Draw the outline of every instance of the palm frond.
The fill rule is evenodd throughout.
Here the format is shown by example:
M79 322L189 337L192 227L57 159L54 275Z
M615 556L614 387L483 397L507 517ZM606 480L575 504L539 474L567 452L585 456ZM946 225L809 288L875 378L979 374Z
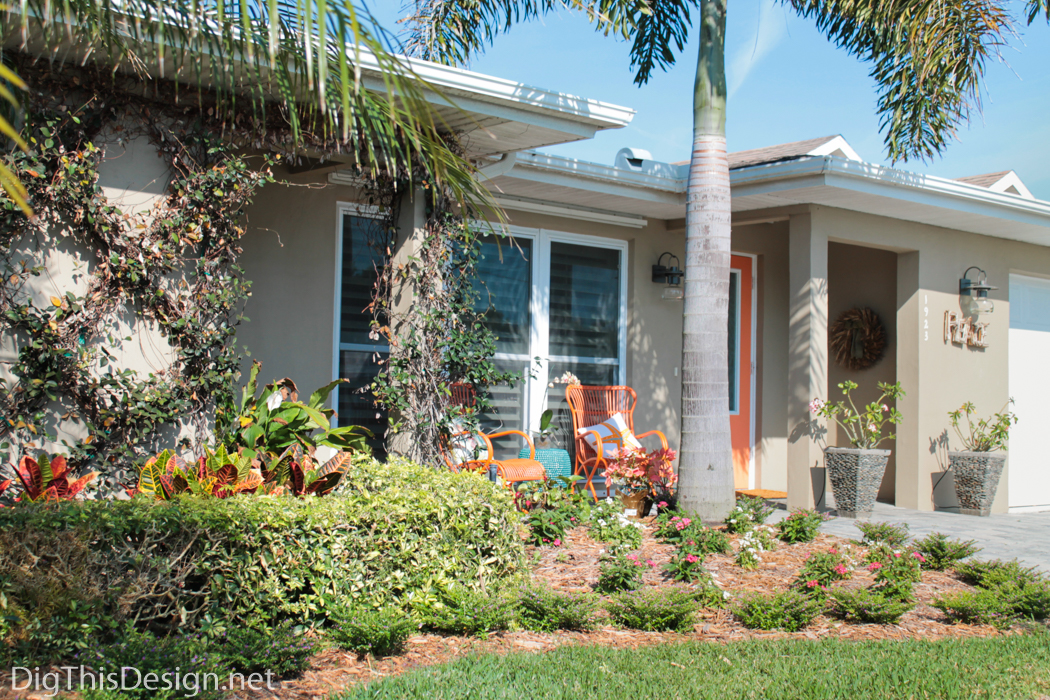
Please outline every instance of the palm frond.
M415 0L413 13L407 18L408 34L404 49L409 55L448 65L463 65L493 42L498 35L517 23L536 19L558 9L567 8L585 13L598 32L608 35L615 34L627 40L640 16L648 14L652 0Z
M465 203L489 200L484 190L471 176L475 168L459 155L426 95L432 88L414 72L409 62L392 51L393 39L360 1L352 0L177 0L21 0L5 26L22 37L23 50L98 62L147 79L165 79L194 84L218 95L220 106L232 112L250 102L258 108L270 101L284 102L293 135L308 126L329 138L343 141L364 167L412 169L413 165L423 165L428 181L449 186L454 197ZM366 84L365 74L380 78Z
M647 83L655 69L666 70L675 64L676 52L681 52L687 43L691 19L690 14L691 8L700 8L700 0L649 0L650 13L641 15L637 19L631 47L631 68L636 69L634 82L639 85Z
M873 65L870 74L879 86L878 112L888 154L893 161L906 161L912 158L927 160L942 152L954 136L958 125L967 121L974 110L980 110L980 84L989 58L999 58L999 51L1013 31L1011 17L1004 5L996 0L784 0L802 16L813 19L826 36L853 55Z

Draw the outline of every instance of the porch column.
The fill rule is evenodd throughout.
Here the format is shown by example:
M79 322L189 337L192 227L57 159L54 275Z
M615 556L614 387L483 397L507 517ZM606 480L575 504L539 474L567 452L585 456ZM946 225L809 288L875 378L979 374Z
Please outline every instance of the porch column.
M426 233L426 203L424 190L417 188L401 195L397 220L397 239L396 246L389 263L396 268L401 266L410 267L422 246ZM411 277L398 281L395 276L391 297L392 319L402 319L414 302L415 290ZM389 453L410 456L415 454L414 442L416 437L408 430L387 435L386 444ZM396 321L391 323L391 331L396 336L401 336L404 330ZM392 423L400 418L392 413L389 418ZM397 352L397 347L391 346L391 357Z
M812 215L808 213L789 217L789 277L790 311L788 341L788 429L787 500L789 509L822 507L825 480L822 447L810 435L812 417L809 411L809 403L815 398L828 399L828 241L825 233L814 229Z
M921 383L923 378L920 369L922 347L930 345L928 323L931 314L928 296L921 283L920 253L916 251L898 254L897 291L897 378L907 394L895 404L904 417L903 422L895 428L896 440L886 445L895 450L895 505L915 510L932 510L932 482L930 478L931 469L925 463L931 459L930 449L932 441L922 435L938 435L933 425L924 431ZM935 332L941 328L934 328L934 343L941 342Z

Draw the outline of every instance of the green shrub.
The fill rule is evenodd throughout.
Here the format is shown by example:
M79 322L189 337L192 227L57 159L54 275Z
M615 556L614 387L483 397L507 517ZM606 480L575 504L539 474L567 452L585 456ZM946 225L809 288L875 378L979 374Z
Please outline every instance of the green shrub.
M689 583L699 580L704 577L707 573L703 566L705 554L699 547L684 542L672 556L670 562L663 568L668 576L674 580Z
M530 511L525 518L525 524L529 527L528 544L538 546L561 546L566 530L572 527L570 511L563 509L546 509L538 508Z
M128 622L221 632L231 625L268 626L284 620L321 623L330 608L346 601L403 601L412 596L431 597L461 581L477 589L521 570L524 552L510 495L476 474L442 472L394 458L389 464L357 463L344 476L341 491L322 499L235 497L225 499L181 497L161 504L145 499L35 504L0 509L0 569L8 580L6 596L12 609L20 611L12 637L24 639L51 633L53 613L70 597L82 602L103 625ZM69 646L44 640L40 644L53 652L34 656L34 663L60 658ZM81 638L94 631L80 629Z
M991 590L999 594L1014 613L1020 616L1037 620L1043 620L1050 617L1050 582L1043 580L1033 582L1005 583Z
M424 620L424 626L437 631L452 634L486 637L489 632L507 630L516 616L515 601L510 595L494 594L470 589L464 586L457 586L444 593L441 604L434 607Z
M967 541L949 539L945 534L935 532L924 538L915 540L913 545L926 559L926 567L933 570L942 571L952 568L958 562L975 554L981 550L972 539Z
M728 554L733 551L728 537L725 532L711 528L704 527L699 524L695 521L683 531L684 537L679 541L696 547L705 554Z
M129 673L128 681L120 697L126 698L191 697L207 700L221 700L227 696L220 688L229 681L230 664L202 635L157 637L150 633L127 628L122 630L120 642L89 647L78 653L72 660L75 665L89 667L97 673L105 673L109 684L109 674L116 672L118 676L114 680L119 683L119 675L124 667L134 668L144 677L149 673L157 674L160 683L149 689L141 685L137 688L128 688L138 677ZM181 692L164 693L166 682L173 684L172 675L177 669L180 676ZM190 683L199 687L194 689Z
M869 571L875 572L875 582L873 589L886 596L909 602L913 597L913 585L921 580L921 568L925 558L920 553L913 551L893 552L885 563L874 562L868 566Z
M272 672L274 678L300 674L309 667L308 658L318 649L318 643L297 633L289 621L268 629L232 626L216 640L220 652L235 670L245 674Z
M878 624L895 624L899 622L901 617L913 607L912 603L893 597L887 596L875 590L862 589L846 590L841 588L830 592L830 597L833 609L847 621Z
M756 497L742 496L737 498L736 505L724 519L727 532L739 534L750 530L756 526L763 524L768 517L775 509L764 499Z
M935 599L930 605L940 610L952 620L967 624L985 624L994 626L1003 630L1017 621L1017 617L1007 601L994 590L982 589L975 591L969 591L941 596Z
M638 549L642 546L644 525L638 522L632 521L618 507L613 513L601 512L592 513L588 526L591 537L598 541L605 542L614 547L629 549Z
M327 633L330 640L341 648L361 655L370 654L375 658L403 653L408 639L418 628L418 624L400 610L390 606L377 609L360 606L340 608L333 612L329 620L331 626Z
M862 533L861 543L867 546L885 544L895 549L903 547L910 537L908 525L904 523L896 524L885 522L877 523L857 521L855 525Z
M690 590L667 587L656 588L648 587L640 590L622 592L614 595L606 606L611 618L618 624L626 628L647 631L684 631L692 625L697 605Z
M809 625L824 609L824 604L817 599L793 590L789 590L769 595L759 594L751 594L738 599L732 609L734 615L748 628L768 630L781 629L792 632L798 631Z
M824 552L817 552L809 555L805 561L793 583L793 587L807 594L821 594L827 592L832 583L850 579L853 572L853 564L849 557L837 548L833 547Z
M729 594L715 583L706 569L703 577L696 581L691 589L694 599L701 608L718 609L723 609L728 606Z
M814 540L819 531L820 525L828 518L823 514L811 509L801 509L793 512L785 519L777 523L778 535L781 540L788 543L804 543Z
M560 592L542 586L530 585L523 590L518 601L518 618L523 627L530 630L548 632L560 629L583 631L593 629L596 624L595 614L598 607L598 598L591 594Z
M663 542L674 544L687 539L695 539L694 534L704 527L698 517L676 511L658 515L654 536ZM663 519L666 514L667 518Z
M1017 584L1034 583L1045 580L1045 576L1032 567L1025 567L1018 561L988 560L990 561L979 561L961 562L954 568L957 574L977 586L984 588L993 588L1006 584Z
M599 592L608 593L637 589L642 586L643 581L642 577L646 569L652 566L651 562L640 560L636 554L625 554L618 549L601 555L599 562L599 579L596 587Z

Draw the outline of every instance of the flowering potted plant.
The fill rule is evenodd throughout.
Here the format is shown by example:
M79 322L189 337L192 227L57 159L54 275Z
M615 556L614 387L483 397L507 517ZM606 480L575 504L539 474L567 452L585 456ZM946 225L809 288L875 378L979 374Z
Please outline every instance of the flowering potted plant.
M643 449L625 447L618 452L617 456L606 460L606 468L603 474L607 481L615 485L624 492L621 498L626 509L634 509L639 517L644 517L648 512L654 496L670 493L677 480L673 467L676 451L669 448L660 449L649 452Z
M539 449L558 448L558 435L561 427L553 421L555 413L554 409L548 408L541 414L537 431L532 431L535 447ZM566 371L558 378L548 383L547 390L554 388L556 384L580 385L581 381L571 372Z
M948 413L952 426L962 443L964 451L949 451L949 469L953 472L956 492L963 514L986 516L990 514L1006 459L1006 453L992 454L1006 448L1009 430L1018 420L1016 415L1007 410L1013 400L1011 398L1001 411L986 419L973 420L976 409L972 402L964 403L958 410ZM965 431L960 424L964 418L966 423Z
M890 408L886 402L898 400L905 395L899 382L892 384L879 382L878 387L882 392L878 399L859 410L850 395L858 386L855 382L847 381L838 384L846 400L833 403L815 399L809 404L811 412L839 425L850 442L850 447L824 447L825 460L839 516L854 518L870 516L892 450L878 448L883 441L894 439L895 434L882 435L886 425L898 425L903 417L896 408Z

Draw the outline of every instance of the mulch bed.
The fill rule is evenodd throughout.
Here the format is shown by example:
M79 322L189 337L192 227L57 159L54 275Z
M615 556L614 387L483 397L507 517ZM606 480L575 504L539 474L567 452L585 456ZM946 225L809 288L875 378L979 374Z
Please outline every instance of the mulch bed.
M605 624L591 632L494 632L488 639L421 634L409 639L406 654L382 659L363 658L332 648L311 658L312 667L299 678L281 681L277 690L240 691L232 696L241 700L273 699L302 700L321 698L360 683L395 675L414 668L444 663L468 655L521 651L542 652L573 643L624 648L633 648L660 643L693 640L726 642L749 639L809 639L838 638L854 640L915 639L990 636L1001 634L992 627L948 623L941 613L928 605L935 596L948 592L972 589L949 573L923 571L922 580L915 588L917 605L896 625L847 624L832 616L820 616L810 627L797 633L748 630L726 610L702 610L691 633L661 633L624 630ZM855 563L860 564L865 550L843 538L821 534L814 542L794 545L780 544L774 552L763 553L761 568L750 573L735 565L732 555L709 555L704 564L719 585L734 595L750 591L769 592L787 589L807 557L813 552L850 546ZM592 540L583 527L568 532L562 547L527 548L533 579L564 591L592 591L599 577L598 557L608 545ZM656 541L647 528L639 557L658 564L644 575L646 586L670 585L661 570L676 548ZM861 566L851 580L836 585L863 588L873 583L873 575ZM0 698L13 697L3 692L11 687L9 682L0 686Z
M401 674L409 669L443 663L471 654L546 651L565 645L582 644L632 648L661 643L694 640L725 642L749 639L809 639L836 638L866 640L993 636L999 634L993 627L950 624L939 611L928 605L935 596L952 591L972 589L949 573L923 571L922 582L915 586L917 605L895 625L847 624L836 618L822 615L808 629L795 633L748 630L726 610L706 610L701 613L691 634L643 632L619 629L608 624L588 633L562 631L551 633L517 632L494 633L487 639L422 634L410 639L406 655L382 659L364 659L332 649L313 658L313 668L297 679L281 682L281 690L238 694L243 699L275 698L297 700L321 697L361 682ZM843 538L820 534L814 542L794 545L779 544L777 551L762 554L763 562L758 571L748 572L735 565L732 555L708 555L705 565L718 584L734 595L750 591L770 592L787 589L807 556L812 552L850 545L853 557L859 565L865 550ZM592 540L584 527L568 532L562 547L528 548L533 579L564 591L591 591L599 576L598 557L608 545ZM645 585L669 585L661 570L676 548L660 543L646 530L639 556L658 564L645 574ZM873 576L861 567L851 580L837 585L863 588L873 583Z

